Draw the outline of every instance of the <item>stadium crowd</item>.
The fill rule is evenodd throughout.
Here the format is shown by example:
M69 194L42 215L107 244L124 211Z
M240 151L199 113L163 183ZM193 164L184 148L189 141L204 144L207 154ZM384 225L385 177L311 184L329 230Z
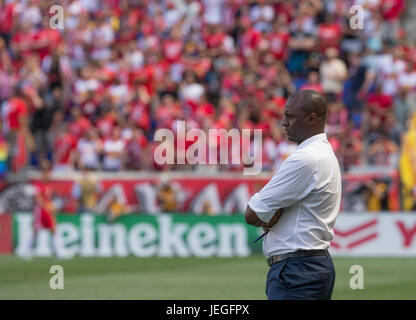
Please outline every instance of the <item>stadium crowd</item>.
M56 1L28 0L24 1L0 0L0 95L2 134L8 145L9 171L29 167L37 168L44 157L51 161L55 171L90 170L183 170L183 165L157 165L152 156L157 143L153 140L155 129L170 128L175 131L178 121L185 120L187 128L216 129L246 128L263 130L262 166L266 170L275 170L295 146L287 143L280 125L283 118L283 108L288 97L298 89L312 89L324 93L329 102L327 135L345 172L353 165L396 165L402 139L413 111L416 86L416 49L413 36L406 33L398 22L406 3L402 0L159 0L65 0L58 2L64 8L64 29L51 29L49 9ZM352 5L360 5L364 10L363 29L351 29L349 20L355 15L349 11ZM223 165L223 170L241 170L243 166Z

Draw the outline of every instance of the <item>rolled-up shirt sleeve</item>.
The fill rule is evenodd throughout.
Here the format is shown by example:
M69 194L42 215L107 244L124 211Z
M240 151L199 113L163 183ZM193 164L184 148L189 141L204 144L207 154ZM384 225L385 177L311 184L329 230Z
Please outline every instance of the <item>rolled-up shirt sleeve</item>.
M248 203L249 207L253 210L262 221L268 223L278 209L288 207L307 196L316 186L316 166L314 160L309 157L307 153L296 152L283 162L279 170L263 188L261 191L252 196Z

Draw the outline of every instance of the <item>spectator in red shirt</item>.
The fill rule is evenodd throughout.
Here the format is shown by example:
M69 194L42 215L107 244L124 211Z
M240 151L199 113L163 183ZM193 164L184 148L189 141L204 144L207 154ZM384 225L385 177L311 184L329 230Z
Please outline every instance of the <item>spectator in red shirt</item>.
M342 29L339 23L335 22L333 15L327 14L325 19L325 23L319 25L317 33L318 33L319 43L320 52L324 53L327 48L332 47L339 49L339 46L342 35Z
M322 94L324 93L324 91L321 84L319 80L319 74L317 71L313 70L308 73L308 82L303 85L302 85L300 89L303 90L314 90Z
M6 137L9 150L8 157L8 167L17 170L16 161L19 161L19 170L27 165L27 159L26 155L28 151L28 146L27 142L32 140L28 125L28 108L26 100L21 87L16 87L14 95L10 98L2 103L1 108L2 129ZM23 144L19 143L23 141Z
M205 94L203 96L202 94L200 101L197 105L195 111L195 119L201 122L203 118L210 117L214 117L215 115L215 108L208 100Z
M32 27L29 21L23 21L16 25L16 31L13 35L11 39L11 49L25 58L30 56L34 52L36 40L35 41L36 31Z
M151 159L148 159L153 155L149 154L148 146L148 142L142 130L136 127L133 131L133 135L131 140L127 142L126 147L126 168L132 170L142 170L149 169L149 166Z
M7 134L11 133L15 133L20 130L26 128L28 124L27 118L28 112L28 108L25 97L20 87L17 87L13 96L7 100L3 102L2 107L2 125L3 131Z
M178 61L181 57L184 46L184 42L183 42L181 33L180 28L176 27L172 29L170 37L167 38L163 43L163 53L165 58L169 63L173 63Z
M356 130L349 130L347 134L343 133L341 136L341 146L339 154L339 160L343 168L343 170L348 171L351 166L353 165L357 166L362 164L363 152L362 154L363 146L362 137L360 132Z
M1 37L5 40L7 47L9 46L13 25L14 15L14 11L15 3L11 2L7 2L6 0L0 0L0 37Z
M326 133L330 135L336 135L344 133L346 131L348 124L348 113L346 107L340 102L337 101L328 103L327 124L326 129Z
M80 138L86 131L90 130L92 126L90 121L86 117L82 115L80 108L76 106L75 106L71 108L72 121L69 123L68 128L69 132L78 138Z
M239 40L241 44L241 52L243 56L247 58L247 57L251 56L256 49L258 49L260 42L262 38L262 33L254 28L250 20L244 20L243 18L243 24L244 32Z
M398 153L398 147L394 141L390 139L387 134L382 134L380 139L374 141L368 148L368 159L370 165L382 165L380 166L396 165L393 160L391 156Z
M269 46L270 51L274 56L278 60L283 60L287 58L288 45L290 37L290 33L286 30L284 22L283 24L281 18L277 18L273 25L273 32L268 36Z
M74 151L76 147L77 143L77 138L67 130L67 126L65 121L58 130L58 135L55 140L53 144L54 153L53 160L53 170L59 172L66 172L71 171L74 167L75 156Z
M405 10L406 6L406 4L404 0L381 0L381 10L383 18L384 19L390 22L391 21L396 21L398 20L401 13Z
M174 119L180 115L181 111L180 106L176 100L173 96L169 94L165 94L162 98L161 104L156 107L155 115L158 120L158 128L172 128L172 124Z
M33 183L35 190L34 198L35 202L33 209L33 232L28 253L30 258L32 253L31 251L38 233L42 228L50 231L52 235L52 247L54 254L58 256L57 245L55 234L57 225L55 216L56 208L53 201L54 191L50 175L51 175L51 166L48 160L42 160L42 177L40 181L36 181Z
M112 131L117 121L117 115L115 111L111 108L107 108L109 109L104 110L102 115L96 123L96 126L101 137L101 138L105 139L109 137L110 137Z
M383 123L386 118L387 113L393 112L393 101L390 95L383 94L381 85L378 85L374 93L370 94L367 99L367 106L371 117L378 117Z

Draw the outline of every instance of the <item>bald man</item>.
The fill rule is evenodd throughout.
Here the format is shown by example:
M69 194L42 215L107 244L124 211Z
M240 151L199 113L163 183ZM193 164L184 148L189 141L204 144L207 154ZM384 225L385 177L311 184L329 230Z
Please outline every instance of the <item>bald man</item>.
M288 100L284 110L285 117L283 123L288 140L298 144L297 148L282 164L278 171L260 192L256 193L250 200L246 209L245 218L248 224L260 227L268 231L263 240L263 250L270 268L267 276L266 293L268 299L303 299L331 299L335 278L335 269L327 249L333 237L333 228L340 208L341 192L341 177L339 164L325 134L325 123L327 111L327 102L321 94L312 90L305 90L297 93Z

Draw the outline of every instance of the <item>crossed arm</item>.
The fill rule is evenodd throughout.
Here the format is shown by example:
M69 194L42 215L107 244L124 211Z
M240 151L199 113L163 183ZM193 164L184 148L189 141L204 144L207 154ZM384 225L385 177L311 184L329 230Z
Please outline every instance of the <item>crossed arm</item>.
M256 193L250 200L245 213L245 219L246 223L257 227L262 227L269 230L280 218L284 209L289 207L301 199L307 196L316 185L316 165L314 159L305 153L294 153L283 163L279 170L263 188L260 192Z
M258 218L257 214L249 207L251 206L247 206L245 214L245 220L247 224L252 225L258 227L263 227L263 229L269 229L280 219L282 212L283 214L283 209L278 209L270 221L267 223Z

